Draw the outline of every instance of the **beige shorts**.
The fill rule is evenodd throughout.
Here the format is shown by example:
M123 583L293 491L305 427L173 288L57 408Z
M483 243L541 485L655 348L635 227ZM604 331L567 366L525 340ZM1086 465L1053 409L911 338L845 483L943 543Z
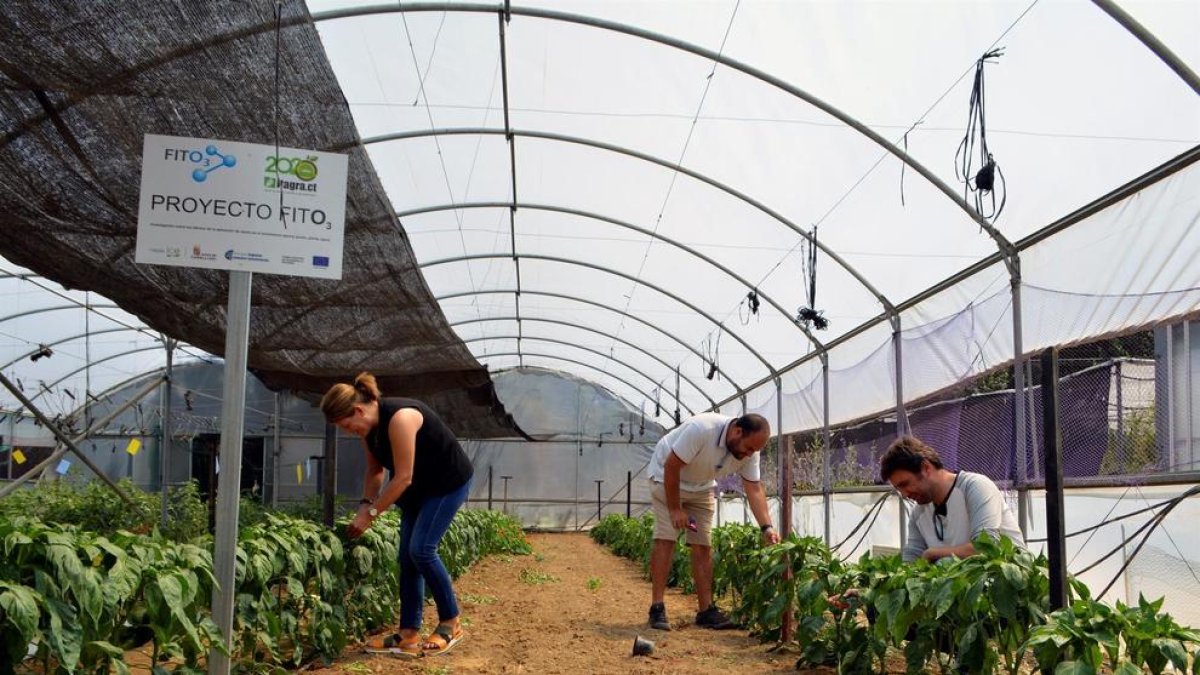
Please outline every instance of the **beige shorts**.
M710 534L715 512L715 499L712 490L696 492L680 490L681 505L690 518L695 519L697 531L686 530L686 542L690 545L711 546ZM654 482L651 489L652 507L655 522L653 539L677 541L678 531L672 526L670 512L666 502L665 488L662 483Z

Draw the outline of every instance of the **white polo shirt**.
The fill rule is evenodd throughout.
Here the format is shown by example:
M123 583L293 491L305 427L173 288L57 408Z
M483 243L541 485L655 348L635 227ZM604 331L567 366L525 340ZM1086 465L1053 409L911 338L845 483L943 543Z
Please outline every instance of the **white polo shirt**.
M726 430L733 418L715 413L702 413L688 419L659 440L650 463L650 477L653 482L664 483L664 467L670 452L674 452L686 465L680 471L680 490L698 492L711 490L719 478L737 473L744 479L755 482L760 482L759 454L755 453L740 461L728 451L725 442Z

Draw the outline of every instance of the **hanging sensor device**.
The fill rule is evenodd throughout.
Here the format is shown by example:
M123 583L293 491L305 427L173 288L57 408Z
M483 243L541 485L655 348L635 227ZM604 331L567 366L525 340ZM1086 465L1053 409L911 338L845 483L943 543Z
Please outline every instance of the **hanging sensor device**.
M970 97L966 132L956 151L955 158L956 177L964 186L964 200L970 200L979 215L994 222L1000 215L1006 202L1007 194L1004 176L989 147L986 132L986 115L984 73L986 64L995 62L1003 53L1003 47L987 51L976 61L973 85Z

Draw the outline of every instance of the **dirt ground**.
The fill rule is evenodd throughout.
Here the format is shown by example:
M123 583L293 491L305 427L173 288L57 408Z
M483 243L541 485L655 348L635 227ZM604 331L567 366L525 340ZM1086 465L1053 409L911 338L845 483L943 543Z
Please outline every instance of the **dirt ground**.
M531 534L532 556L496 556L483 560L455 583L468 637L447 654L410 661L362 653L360 645L349 647L331 667L310 669L319 675L370 675L374 673L419 673L433 675L460 673L546 674L619 673L672 673L705 674L794 672L796 655L786 652L777 653L741 631L711 631L691 626L696 609L696 598L669 591L665 602L674 628L671 632L654 631L645 624L651 586L633 562L616 557L583 534ZM636 658L630 654L637 634L655 642L654 655ZM425 611L428 630L437 614L431 605Z

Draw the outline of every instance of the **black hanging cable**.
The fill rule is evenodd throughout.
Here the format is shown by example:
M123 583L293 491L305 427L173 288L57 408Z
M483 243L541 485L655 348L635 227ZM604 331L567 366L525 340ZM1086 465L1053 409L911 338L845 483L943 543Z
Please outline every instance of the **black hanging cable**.
M994 221L998 218L1004 207L1007 195L1004 177L987 144L986 131L986 112L984 79L985 65L1003 55L1003 48L996 48L988 51L977 60L970 99L966 132L956 152L955 159L956 178L964 184L964 200L969 200L973 192L975 209L983 217ZM996 194L1000 192L999 203ZM976 160L979 167L976 171Z
M798 312L798 320L806 327L811 326L818 330L824 330L828 328L829 322L822 311L816 309L816 285L817 277L816 272L817 250L817 226L814 225L810 237L804 243L804 252L802 256L802 270L805 276L804 281L806 287L807 305L800 308Z
M1172 499L1161 513L1157 513L1126 538L1117 546L1100 558L1081 570L1075 573L1077 577L1093 569L1117 553L1123 550L1124 546L1139 536L1144 531L1148 529L1152 532L1159 522L1173 509L1185 499L1200 492L1200 485L1191 489L1177 497ZM1141 547L1140 545L1129 558L1126 565L1131 561Z
M1151 534L1164 521L1166 516L1188 496L1194 492L1190 489L1188 492L1173 500L1162 512L1158 513L1129 538L1122 542L1118 550L1123 549L1124 545L1145 528L1146 532L1137 546L1124 562L1112 579L1096 597L1103 597L1111 588L1133 561L1141 550L1147 543ZM1099 560L1087 569L1096 566L1100 561ZM1199 486L1192 490L1200 490ZM1105 556L1102 560L1110 556Z
M715 337L710 333L705 339L702 345L705 353L705 379L712 381L718 372L719 346L722 331L718 327Z
M868 510L860 520L845 538L830 549L835 551L840 548L856 534L871 517L873 513L882 510L882 506L891 495L888 491L882 495ZM870 526L866 529L869 533ZM856 544L855 548L859 547Z
M740 323L744 326L748 325L751 316L758 316L758 311L760 306L760 302L756 287L749 291L744 299L739 302L737 309Z

